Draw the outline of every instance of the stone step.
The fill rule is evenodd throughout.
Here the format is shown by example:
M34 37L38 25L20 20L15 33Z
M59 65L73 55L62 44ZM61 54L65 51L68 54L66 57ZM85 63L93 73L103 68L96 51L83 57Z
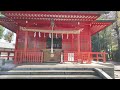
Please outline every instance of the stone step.
M47 68L17 68L17 67L12 70L93 70L93 68L49 68L51 67Z
M0 75L96 75L95 71L89 70L12 70L10 71L2 71L1 70Z
M0 75L0 79L102 79L100 77L93 75Z

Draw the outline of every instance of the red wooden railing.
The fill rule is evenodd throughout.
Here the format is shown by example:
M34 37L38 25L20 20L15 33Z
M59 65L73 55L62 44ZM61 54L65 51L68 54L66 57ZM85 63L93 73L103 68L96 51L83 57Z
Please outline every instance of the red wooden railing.
M106 60L106 54L108 53L102 52L81 52L79 58L80 56L81 63L87 62L85 63L91 63L92 60L100 61L101 59L105 64Z
M8 51L4 50L0 50L0 60L4 59L5 61L5 59L9 60L10 58L14 59L14 58L13 54L12 56L9 54L13 53L14 55L14 51L8 50L10 51L6 50ZM1 53L7 53L7 55L1 55Z
M102 60L105 64L106 60L106 54L108 53L104 52L91 52L92 56L93 61L94 60L98 60L96 61ZM95 56L94 57L94 55L95 55Z
M64 51L64 62L68 62L68 53L74 53L74 62L88 63L92 63L90 62L94 60L98 61L102 60L105 64L106 60L106 54L108 53L102 52L80 52L79 56L77 51Z
M42 63L43 59L43 52L39 52L27 51L28 52L20 51L15 51L15 58L14 63L18 64L21 63Z
M63 62L68 62L68 53L74 53L74 60L75 58L74 62L89 63L91 63L91 61L96 60L97 61L102 60L105 64L106 60L106 54L108 53L102 52L80 52L79 56L77 51L72 51L74 52L70 51L64 51L64 58ZM25 52L23 51L15 51L15 58L14 56L15 60L14 59L15 64L24 63L42 63L43 61L43 52L29 51Z

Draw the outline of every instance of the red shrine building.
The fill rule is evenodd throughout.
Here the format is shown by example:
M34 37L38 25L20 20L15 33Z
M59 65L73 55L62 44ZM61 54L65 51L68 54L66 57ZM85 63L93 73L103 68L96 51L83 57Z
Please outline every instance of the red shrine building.
M85 11L3 11L1 13L5 16L1 18L0 19L0 24L3 26L16 33L16 42L14 54L14 62L15 64L26 63L38 63L55 62L57 63L70 62L91 63L93 59L94 60L102 60L104 63L106 60L106 52L92 52L91 37L98 32L105 29L107 27L113 23L111 21L107 21L97 20L101 15L101 13L100 12L90 11L89 12Z

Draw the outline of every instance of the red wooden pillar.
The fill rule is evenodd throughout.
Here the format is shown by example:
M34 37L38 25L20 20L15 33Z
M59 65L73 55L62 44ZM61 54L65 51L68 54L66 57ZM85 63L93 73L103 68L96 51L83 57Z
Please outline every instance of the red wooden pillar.
M24 51L28 50L27 49L27 45L28 41L27 36L28 38L28 31L25 31L25 43L24 47L25 45Z
M97 63L99 59L98 58L98 53L96 54L97 56Z
M88 28L89 30L89 36L90 40L89 38L90 42L89 40L90 49L90 53L92 50L92 46L91 35L91 26L90 24Z
M28 39L28 31L25 31L25 40L24 47L25 45L24 49L24 53L27 61L28 56L27 58L27 51L28 41L27 37ZM22 60L19 61L22 62ZM22 54L22 53L21 52L21 54Z
M46 49L46 40L45 38L44 45L44 49Z
M106 61L106 54L107 53L103 52L103 60L104 64Z
M34 52L36 50L37 40L37 33L36 31L36 36L34 38Z
M77 44L78 47L78 63L80 60L80 34L77 35L78 45Z
M74 43L73 38L74 40L73 35L72 33L71 44L71 50L75 49L74 48Z

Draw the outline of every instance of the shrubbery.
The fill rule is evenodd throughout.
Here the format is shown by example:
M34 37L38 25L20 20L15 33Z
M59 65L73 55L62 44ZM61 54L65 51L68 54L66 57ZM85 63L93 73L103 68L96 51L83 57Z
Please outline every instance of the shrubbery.
M113 60L115 61L119 61L120 63L120 50L116 50L118 51L114 51L113 54Z

